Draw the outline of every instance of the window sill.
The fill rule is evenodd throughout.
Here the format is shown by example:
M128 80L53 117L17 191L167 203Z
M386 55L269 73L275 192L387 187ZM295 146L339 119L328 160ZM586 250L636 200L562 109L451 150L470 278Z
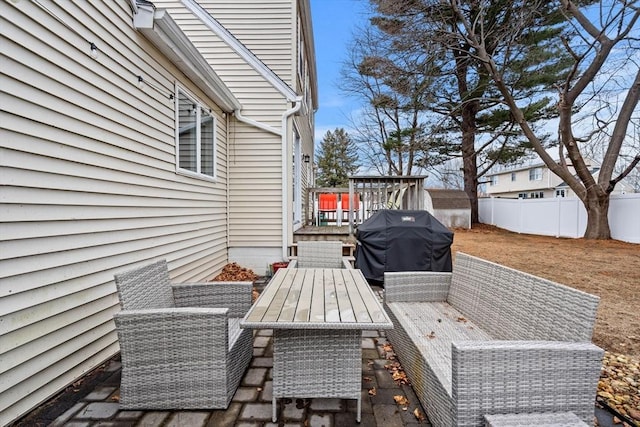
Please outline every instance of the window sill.
M194 172L184 169L176 169L176 174L183 176L184 176L210 182L217 183L218 181L217 177L213 176L206 175Z

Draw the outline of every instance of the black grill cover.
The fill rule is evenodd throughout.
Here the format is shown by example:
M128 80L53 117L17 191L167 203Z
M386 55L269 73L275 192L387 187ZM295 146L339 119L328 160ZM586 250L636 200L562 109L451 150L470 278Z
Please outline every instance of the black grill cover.
M453 233L428 212L419 210L399 210L385 209L374 213L371 217L358 227L356 235L358 242L355 255L355 267L361 270L366 278L372 282L382 283L384 279L384 272L417 271L451 272L452 268L451 252L450 247L453 241Z

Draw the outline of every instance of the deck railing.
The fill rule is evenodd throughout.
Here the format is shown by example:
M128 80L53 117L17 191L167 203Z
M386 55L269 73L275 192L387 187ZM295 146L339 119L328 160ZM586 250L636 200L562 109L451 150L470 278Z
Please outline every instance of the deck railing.
M319 226L333 224L340 226L348 224L350 235L357 226L379 210L384 209L424 209L424 182L425 176L355 176L349 178L349 188L309 188L307 196L307 225L315 225Z

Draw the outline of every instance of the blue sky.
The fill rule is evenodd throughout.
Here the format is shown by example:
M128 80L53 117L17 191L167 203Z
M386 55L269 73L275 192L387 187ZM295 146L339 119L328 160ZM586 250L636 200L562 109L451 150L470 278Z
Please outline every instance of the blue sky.
M358 106L354 100L348 99L341 95L337 86L342 62L347 58L347 46L352 38L352 33L358 25L362 25L365 21L365 13L368 2L363 0L310 0L312 12L318 79L319 101L319 108L315 116L316 124L316 142L319 143L327 130L333 130L338 127L348 128L350 112Z

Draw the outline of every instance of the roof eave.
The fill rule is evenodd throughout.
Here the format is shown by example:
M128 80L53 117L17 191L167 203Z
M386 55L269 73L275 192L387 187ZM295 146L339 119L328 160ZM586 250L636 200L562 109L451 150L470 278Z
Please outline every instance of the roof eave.
M167 57L179 69L220 107L226 112L231 112L242 108L241 104L192 43L165 9L155 9L152 4L145 2L144 4L139 2L134 17L134 27L139 31Z

